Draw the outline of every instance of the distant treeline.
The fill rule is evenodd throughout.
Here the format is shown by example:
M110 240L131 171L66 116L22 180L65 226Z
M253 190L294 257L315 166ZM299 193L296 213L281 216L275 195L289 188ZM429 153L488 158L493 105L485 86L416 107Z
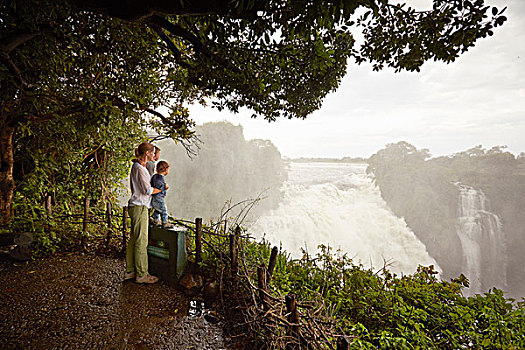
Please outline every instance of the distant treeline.
M367 172L372 173L384 199L397 216L404 217L408 225L426 246L429 252L443 269L443 277L450 278L458 276L462 271L465 259L460 239L457 234L459 197L459 190L454 183L458 182L480 190L486 195L490 205L489 210L501 219L507 247L507 259L506 274L508 278L508 290L512 295L525 296L525 262L523 232L525 225L525 153L515 156L503 147L494 147L487 150L480 146L449 156L431 158L427 149L419 150L405 142L394 143L370 157ZM482 281L485 287L490 288L490 281Z
M305 157L301 157L299 158L285 158L285 160L293 162L300 162L304 163L311 162L316 162L337 163L366 163L368 162L368 158L357 157L353 157L331 158L323 158Z

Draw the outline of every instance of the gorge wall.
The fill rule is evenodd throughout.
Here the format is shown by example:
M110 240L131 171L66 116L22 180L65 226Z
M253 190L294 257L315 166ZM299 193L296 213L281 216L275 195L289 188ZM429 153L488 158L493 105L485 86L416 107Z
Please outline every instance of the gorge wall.
M508 292L510 296L519 298L525 295L525 239L525 157L516 157L501 147L485 150L479 147L447 157L431 158L427 150L419 150L404 141L388 146L370 158L368 172L373 173L384 199L398 216L403 217L409 226L426 246L430 254L442 268L444 279L454 278L463 272L469 278L471 285L466 294L479 293L495 286ZM467 209L469 200L477 202L477 207L472 206Z

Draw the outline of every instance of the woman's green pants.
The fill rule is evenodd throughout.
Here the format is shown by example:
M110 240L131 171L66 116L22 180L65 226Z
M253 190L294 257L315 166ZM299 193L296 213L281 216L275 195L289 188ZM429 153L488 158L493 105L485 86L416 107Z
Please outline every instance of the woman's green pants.
M137 278L148 274L148 257L147 253L148 239L149 211L146 206L132 206L128 208L128 212L131 219L131 225L132 231L126 249L126 272L131 272L136 271Z

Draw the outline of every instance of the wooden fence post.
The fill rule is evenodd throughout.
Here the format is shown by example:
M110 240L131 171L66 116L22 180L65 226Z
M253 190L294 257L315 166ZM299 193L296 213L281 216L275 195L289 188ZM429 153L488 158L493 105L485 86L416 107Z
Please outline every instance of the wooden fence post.
M273 247L271 253L268 266L267 275L267 283L268 285L271 281L273 273L276 263L277 256L278 252L278 248L277 247Z
M89 210L90 200L88 196L86 196L84 202L84 209L83 226L81 244L82 249L85 251L87 250L87 242L88 228L89 214Z
M235 234L237 239L240 237L241 229L239 225L237 225L235 230Z
M122 230L122 252L125 252L126 250L127 241L126 237L127 227L128 211L128 207L124 205L123 209L123 213Z
M52 215L52 199L51 195L48 194L46 197L46 210L48 217L51 217Z
M110 243L112 230L111 225L111 216L112 214L111 209L111 203L109 200L106 204L106 219L108 230L105 245L105 249L107 250L109 246Z
M286 334L291 337L297 339L299 336L299 315L296 306L295 295L290 293L285 296L286 307L288 315L287 319L291 326L287 327Z
M265 311L269 310L268 299L267 295L266 294L266 272L264 266L265 265L259 265L257 269L258 280L259 296L261 300L263 307Z
M196 218L195 221L195 244L196 248L195 257L195 263L198 263L202 261L202 218Z
M238 270L238 266L237 251L238 238L240 234L240 228L241 227L237 226L234 234L230 234L230 246L231 266L231 270L232 276L236 276Z

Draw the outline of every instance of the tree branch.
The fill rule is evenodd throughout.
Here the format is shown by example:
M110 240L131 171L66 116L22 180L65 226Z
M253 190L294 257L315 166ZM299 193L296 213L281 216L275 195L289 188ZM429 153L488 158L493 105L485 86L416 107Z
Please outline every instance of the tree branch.
M185 148L186 152L190 159L197 155L200 148L199 143L201 142L199 138L193 134L192 136L186 139L182 138L178 138L177 142L178 142ZM178 129L183 126L182 122L175 123L171 121L171 120L160 113L152 109L145 107L141 106L140 109L144 111L152 114L160 118L163 122L167 124L173 128ZM151 142L164 139L170 137L165 135L158 135L152 138Z
M196 36L186 29L180 26L175 24L160 16L154 15L149 18L149 22L152 24L157 25L165 29L175 36L180 37L190 42L193 46L196 51L201 53L209 57L216 62L222 66L231 70L237 73L240 73L240 69L227 60L215 54Z
M39 35L42 32L33 32L27 33L18 33L5 37L0 40L0 47L2 52L9 54L13 49L29 40L30 40Z
M14 76L19 85L23 87L29 87L22 75L20 70L13 61L10 56L10 54L15 48L41 34L50 30L50 25L43 25L40 32L26 32L16 33L5 37L0 39L0 57Z
M152 114L156 116L171 127L177 129L181 128L182 127L182 123L178 122L179 123L175 123L165 116L159 112L156 111L150 108L144 106L140 106L141 111L145 111Z
M84 88L80 94L81 95L83 95L87 89L88 91L94 83L99 79L102 74L102 73L106 68L108 64L109 58L110 57L106 56L105 61L105 63L102 69L98 72L97 73L93 80L89 83L89 85Z
M43 122L55 119L57 116L67 116L76 113L82 112L83 108L81 104L76 102L73 106L69 107L57 112L42 114L33 114L27 115L26 114L25 119L32 122Z
M13 61L10 56L7 52L3 50L2 46L0 53L0 57L9 70L13 75L20 86L26 86L27 84L21 73L19 69Z
M192 69L193 67L189 64L186 62L182 60L182 55L180 51L176 46L170 39L163 31L159 26L155 24L150 25L153 29L166 44L175 57L175 61L181 66L188 69Z

